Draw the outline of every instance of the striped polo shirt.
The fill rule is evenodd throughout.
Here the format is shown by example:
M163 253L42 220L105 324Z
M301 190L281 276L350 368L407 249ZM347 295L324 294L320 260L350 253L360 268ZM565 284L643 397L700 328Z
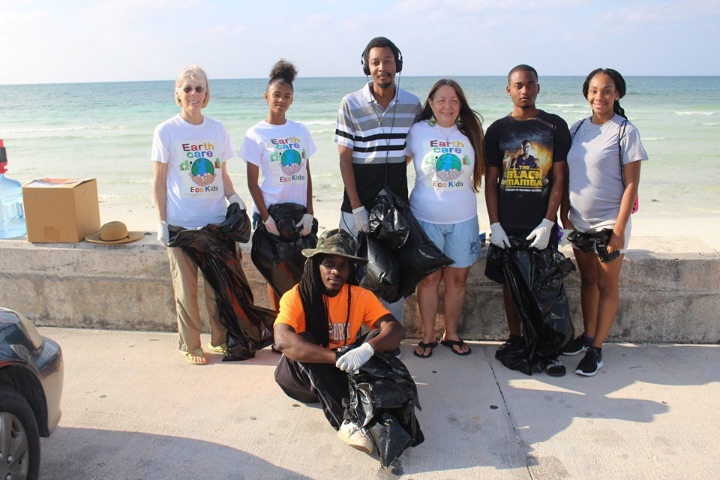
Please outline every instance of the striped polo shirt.
M335 135L335 143L353 149L353 163L358 193L362 202L366 207L371 206L376 195L385 186L407 201L407 180L405 158L405 148L407 133L420 115L421 105L418 97L407 91L396 87L396 96L385 110L376 102L370 90L372 81L360 90L346 95L340 105ZM352 211L346 192L341 210L348 212Z

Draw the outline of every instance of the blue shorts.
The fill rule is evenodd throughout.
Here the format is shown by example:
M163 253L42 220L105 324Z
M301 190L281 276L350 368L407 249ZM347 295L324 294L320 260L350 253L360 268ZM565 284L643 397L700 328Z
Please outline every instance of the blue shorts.
M437 224L418 221L425 232L433 243L450 258L456 262L449 267L458 268L467 268L473 265L480 258L481 250L481 244L479 240L479 227L478 218L476 215L474 218L458 224Z

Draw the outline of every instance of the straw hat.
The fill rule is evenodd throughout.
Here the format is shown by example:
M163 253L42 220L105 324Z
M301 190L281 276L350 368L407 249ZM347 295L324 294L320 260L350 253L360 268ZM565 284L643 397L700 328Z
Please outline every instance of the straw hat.
M126 225L122 222L118 221L112 221L102 225L100 231L86 237L85 238L86 241L94 243L109 244L120 244L132 242L138 240L143 237L144 233L142 232L128 232Z

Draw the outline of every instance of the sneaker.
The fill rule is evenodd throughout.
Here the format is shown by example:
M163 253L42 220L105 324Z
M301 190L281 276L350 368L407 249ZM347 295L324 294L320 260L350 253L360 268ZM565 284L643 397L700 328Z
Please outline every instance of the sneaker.
M564 355L570 356L574 356L584 352L592 345L593 338L588 337L583 334L574 339L562 353Z
M338 431L338 437L350 446L367 454L372 454L373 450L373 443L365 429L360 428L356 424L346 420L343 422Z
M520 336L510 336L497 350L495 353L495 358L499 359L503 356L508 352L524 346L523 342L523 338Z
M548 375L555 377L563 377L566 373L566 368L562 361L556 358L556 359L548 361L545 367L545 370Z
M585 376L594 376L601 367L603 367L602 353L601 349L594 347L589 347L584 357L579 363L575 373Z

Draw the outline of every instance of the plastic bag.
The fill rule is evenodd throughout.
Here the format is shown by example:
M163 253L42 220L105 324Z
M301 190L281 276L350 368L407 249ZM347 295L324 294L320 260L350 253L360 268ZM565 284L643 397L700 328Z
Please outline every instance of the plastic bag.
M372 256L377 261L389 266L397 265L398 271L385 270L385 278L382 285L399 278L399 283L397 289L385 288L378 290L370 287L366 287L388 302L393 303L411 294L419 281L434 271L454 263L454 261L445 255L427 236L415 218L407 204L391 191L383 188L376 197L377 210L382 211L383 218L394 219L398 220L383 222L377 222L377 227L371 236L378 240L367 242L368 259ZM399 226L404 223L407 227L407 235L399 248L392 246L398 244L400 238L391 238L396 234L400 237L400 230L384 233L380 230L390 224L393 229ZM360 284L363 285L362 273L373 270L369 268L361 271L358 278ZM396 264L391 261L390 257L394 258ZM374 206L370 211L375 211Z
M273 325L276 315L274 311L254 305L253 295L236 252L236 241L248 242L250 230L250 221L245 210L240 210L237 204L230 204L225 221L221 224L211 224L196 230L180 230L171 240L169 247L179 247L198 265L205 279L215 291L221 323L227 328L227 351L222 361L244 360L254 357L256 351L273 343Z
M373 292L382 298L386 299L398 298L398 290L401 282L400 275L400 267L391 250L380 241L360 231L359 240L359 245L357 255L368 259L368 264L357 264L356 276L359 280L357 284Z
M289 290L300 281L306 259L302 254L302 248L316 248L318 225L317 219L313 219L313 226L310 234L304 237L300 236L299 230L296 224L300 221L307 210L301 205L293 203L284 203L270 206L268 210L276 223L280 236L274 235L268 232L263 224L259 223L254 233L251 251L251 259L258 270L279 297Z
M512 296L513 303L523 326L523 335L525 348L512 350L499 359L505 366L529 375L543 370L546 361L556 358L574 337L574 328L571 320L569 304L564 287L563 278L569 269L564 257L553 245L541 251L528 246L530 242L521 237L509 237L511 247L504 249L491 245L488 254L488 261L502 269L508 287Z
M394 249L402 247L406 242L409 235L409 229L406 220L397 207L394 197L390 196L384 188L378 195L375 203L369 212L369 235L374 238L384 243L389 247Z
M409 235L404 246L396 251L396 258L400 264L402 275L401 282L398 293L400 299L413 293L417 284L428 275L455 262L443 253L429 238L411 212L409 206L404 212L408 223Z
M359 425L366 428L379 452L382 468L392 465L408 447L418 445L424 441L424 437L415 414L415 408L421 409L419 402L416 385L404 364L392 354L385 352L374 355L356 374L349 375L350 400L347 413L350 419Z

